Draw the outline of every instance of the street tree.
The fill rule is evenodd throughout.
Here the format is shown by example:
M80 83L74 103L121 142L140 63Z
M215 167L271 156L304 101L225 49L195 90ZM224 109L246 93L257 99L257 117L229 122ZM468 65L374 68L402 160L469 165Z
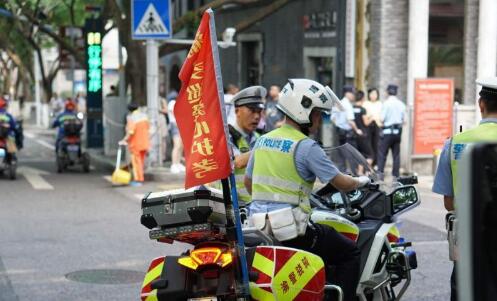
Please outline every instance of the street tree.
M131 39L131 0L7 0L7 3L0 4L0 8L7 10L11 14L9 25L26 42L27 48L35 51L40 60L42 56L42 49L55 46L71 54L80 66L85 66L84 56L71 39L60 34L60 29L64 27L82 27L89 14L85 9L89 6L101 6L100 16L105 26L104 35L114 28L118 28L121 43L127 53L127 60L125 66L125 82L131 89L131 95L133 100L143 104L146 102L146 73L143 67L146 60L144 42ZM272 14L292 0L277 0L273 1L261 0L213 0L173 21L173 32L186 31L191 39L199 23L203 12L209 7L219 12L233 5L256 5L261 8L253 15L248 17L234 26L238 32L242 32L257 22ZM60 58L47 68L41 63L41 71L42 83L46 100L50 100L52 93L52 83L60 67ZM164 43L159 47L159 55L162 56L176 51L189 49L189 45L175 45ZM32 66L28 67L24 66L25 74L29 74L28 79L33 80Z

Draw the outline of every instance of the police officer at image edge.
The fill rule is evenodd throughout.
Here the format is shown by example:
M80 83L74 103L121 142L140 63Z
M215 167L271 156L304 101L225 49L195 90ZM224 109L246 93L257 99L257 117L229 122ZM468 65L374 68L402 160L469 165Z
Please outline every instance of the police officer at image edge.
M335 273L326 273L331 277L327 280L341 287L344 292L345 300L355 300L355 292L359 280L360 252L355 242L338 233L335 229L322 225L309 223L310 211L309 199L315 179L319 178L322 183L329 183L341 191L350 191L368 184L370 180L366 177L355 178L341 173L315 140L310 139L308 135L316 133L321 124L323 112L330 112L334 103L340 101L331 89L311 80L303 79L292 79L285 85L280 94L278 107L286 116L285 123L279 128L260 137L253 150L246 170L245 183L247 190L252 196L252 201L249 207L251 225L271 235L286 246L309 251L321 257L327 265L334 265Z
M448 212L447 221L452 221L454 217L450 216L454 213L458 192L457 188L458 166L463 152L468 144L483 142L497 142L497 77L476 79L477 84L482 86L478 103L482 117L478 126L455 135L446 141L442 150L439 163L432 188L433 192L444 196L444 205ZM451 252L458 247L449 239L457 235L448 230L450 253L450 259L454 261L454 266L451 277L451 301L457 300L456 271L456 264L457 258L453 255L458 252Z
M250 156L250 152L254 146L256 141L260 134L256 132L257 126L260 120L262 112L264 108L264 100L267 94L267 90L261 86L251 86L240 91L233 97L232 102L234 105L236 118L233 124L229 124L230 143L232 143L234 157L236 186L238 194L239 200L244 201L239 204L243 207L250 203L251 197L245 188L243 179L245 174L245 170Z
M384 170L389 150L392 150L393 163L392 170L392 175L394 178L398 178L400 174L400 147L402 132L402 128L405 121L406 107L404 103L397 98L398 86L390 83L387 87L388 98L383 103L381 114L382 129L380 133L380 138L378 152L378 172L380 180L384 180Z

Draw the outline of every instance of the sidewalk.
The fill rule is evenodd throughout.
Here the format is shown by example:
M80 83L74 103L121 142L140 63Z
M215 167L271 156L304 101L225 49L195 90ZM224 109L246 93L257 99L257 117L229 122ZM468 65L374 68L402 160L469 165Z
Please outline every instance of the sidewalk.
M147 168L145 171L145 180L150 181L174 183L176 182L183 183L184 179L184 174L174 174L170 172L170 168L168 166L164 167L159 167ZM92 161L99 163L106 171L112 172L115 168L116 160L115 156L105 156L102 149L87 149Z

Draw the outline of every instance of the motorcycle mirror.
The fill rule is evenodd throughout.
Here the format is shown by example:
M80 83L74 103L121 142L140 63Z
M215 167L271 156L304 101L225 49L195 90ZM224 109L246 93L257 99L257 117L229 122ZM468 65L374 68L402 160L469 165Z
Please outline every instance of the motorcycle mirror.
M394 215L398 213L407 211L419 205L420 204L420 200L418 196L417 192L414 186L401 186L394 190L390 195L391 203L392 210Z

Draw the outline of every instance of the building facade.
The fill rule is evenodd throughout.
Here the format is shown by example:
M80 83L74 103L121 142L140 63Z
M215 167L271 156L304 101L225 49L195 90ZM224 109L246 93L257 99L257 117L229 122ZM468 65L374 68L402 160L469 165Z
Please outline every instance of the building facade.
M378 88L382 99L386 97L386 85L393 84L399 85L399 98L405 102L412 111L414 104L414 82L415 78L441 77L454 79L454 100L461 104L474 107L477 96L476 77L497 75L497 18L493 17L497 11L497 1L491 0L291 0L277 9L268 13L267 8L276 2L261 0L248 5L231 4L215 11L218 39L227 27L243 28L235 34L236 47L219 50L224 84L234 83L242 88L251 85L260 84L267 87L274 84L284 85L287 79L303 77L313 79L330 86L340 98L343 84L355 84L358 89ZM185 53L175 53L162 59L166 66L166 87L173 85L174 72L180 68ZM403 167L410 170L412 161L425 158L411 158L412 140L412 123L409 117L407 129L404 133L403 154ZM175 0L175 14L179 16L188 9L193 9L208 2ZM473 115L465 117L464 129L475 123L475 115L479 114L473 108Z

